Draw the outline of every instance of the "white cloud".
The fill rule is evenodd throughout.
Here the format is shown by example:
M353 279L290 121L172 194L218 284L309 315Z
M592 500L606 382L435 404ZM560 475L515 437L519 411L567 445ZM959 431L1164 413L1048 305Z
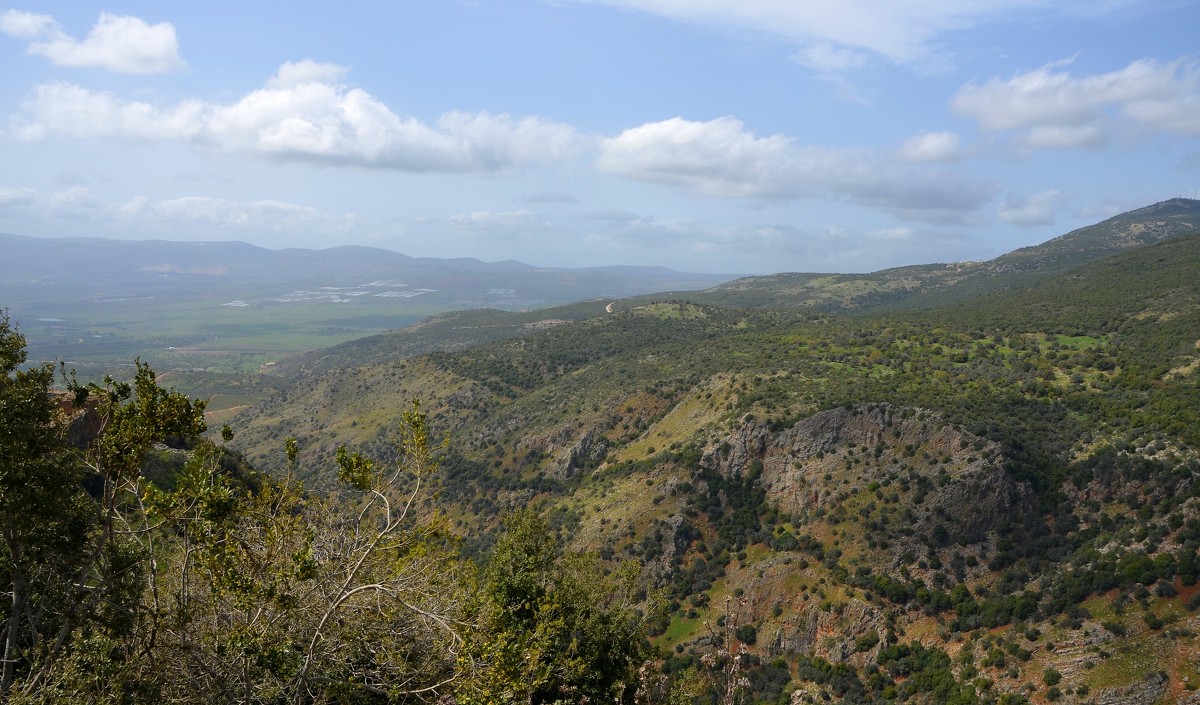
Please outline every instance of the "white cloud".
M1028 151L1043 149L1093 147L1106 143L1108 137L1104 129L1096 122L1080 125L1040 125L1031 128L1016 141L1018 145Z
M103 210L103 205L87 187L74 187L64 191L50 194L46 200L46 204L51 212L57 216L69 218L93 218L94 214Z
M632 247L661 249L681 253L700 253L710 260L718 256L725 267L722 271L733 271L752 262L761 269L761 261L770 261L770 271L843 272L875 271L899 261L947 261L967 252L969 244L961 233L940 228L895 227L863 232L832 226L798 227L794 225L777 223L713 226L686 220L664 221L645 218L626 227L612 228L589 236L587 241L600 247Z
M1046 226L1055 224L1057 208L1063 198L1062 194L1056 190L1048 190L1026 198L1019 197L1012 194L1007 195L1005 199L998 207L998 218L1004 222L1022 227Z
M179 56L179 46L174 26L167 22L150 25L140 18L102 13L87 37L81 41L67 34L51 16L9 10L0 15L0 31L15 37L31 40L28 50L31 54L42 55L56 64L65 66L98 68L121 73L150 74L165 73L185 68L186 64Z
M846 73L853 69L859 68L869 61L869 55L857 49L835 46L826 42L818 42L803 47L793 56L794 60L814 71L820 79L834 87L838 95L842 100L870 107L872 102L850 81L846 77Z
M828 195L844 197L854 202L880 208L907 219L940 222L962 221L967 213L979 209L996 194L995 185L976 181L955 173L895 168L862 149L831 149L797 145L785 135L757 137L738 120L728 117L695 123L678 117L626 130L616 137L600 140L601 154L596 164L600 170L633 179L677 185L718 196L775 199L789 199Z
M365 91L336 82L345 70L335 65L306 61L285 64L266 86L226 105L191 99L169 107L119 98L112 93L93 91L71 83L40 84L23 105L23 112L11 120L16 137L33 141L56 133L78 138L116 138L134 140L175 140L227 153L411 171L497 171L513 166L552 163L574 150L580 139L572 127L534 117L514 118L504 114L447 112L433 125L400 116Z
M673 218L663 219L626 212L629 217L622 218L620 209L612 209L612 218L604 217L603 213L592 219L606 222L606 226L602 232L594 232L587 236L593 243L670 250L685 250L709 252L726 251L732 253L749 249L761 253L766 249L754 226L719 226L702 224L688 218Z
M842 47L837 47L825 42L818 42L804 47L794 56L799 63L820 72L840 72L861 67L868 61L867 55L858 50Z
M8 208L28 206L32 204L38 193L32 189L26 188L0 187L0 208Z
M1187 135L1200 135L1200 94L1197 90L1196 76L1193 71L1188 93L1169 97L1164 99L1147 99L1130 103L1124 107L1125 114L1136 121L1173 133Z
M903 159L913 162L928 162L951 161L960 159L965 155L961 145L961 137L955 132L934 132L916 135L906 140L901 146L900 155Z
M145 212L150 203L149 199L143 196L135 196L128 202L117 207L117 213L124 217L136 216Z
M830 167L835 155L814 149L804 155L799 154L789 138L781 135L760 138L745 130L742 122L729 116L705 122L690 121L676 117L625 130L618 137L601 140L601 155L596 164L601 170L637 179L683 185L712 195L775 197L797 195L797 178L803 171L820 169L823 161Z
M1164 63L1149 59L1138 60L1119 70L1101 74L1076 76L1066 70L1072 59L1052 63L1005 80L994 78L982 84L971 83L962 87L951 101L951 107L960 114L975 119L983 129L996 132L1018 131L1017 144L1026 149L1096 146L1107 140L1116 123L1123 121L1139 127L1185 135L1200 134L1200 73L1194 63L1182 60Z
M912 227L895 227L893 228L886 228L874 231L868 234L869 238L885 242L905 242L913 239L917 232Z
M285 62L265 86L269 89L286 90L307 83L337 83L341 81L347 72L346 68L335 64L318 62L306 59L298 62Z
M1081 208L1077 215L1096 220L1103 220L1128 211L1144 206L1144 202L1135 202L1125 194L1111 195Z
M112 219L119 224L134 223L141 231L151 232L167 230L200 239L210 238L215 231L223 238L237 233L256 236L273 234L299 238L316 246L324 246L332 241L339 242L346 236L373 237L386 229L379 223L364 219L353 213L329 213L313 207L276 200L241 202L202 196L187 196L156 201L136 197L110 211Z
M40 222L87 220L90 230L124 238L132 234L142 237L168 236L172 238L209 239L217 232L222 238L237 234L260 236L264 234L280 234L307 241L317 245L328 243L331 237L347 235L370 236L396 232L395 224L384 225L350 213L340 214L327 213L316 208L275 200L240 202L204 196L188 196L156 200L137 195L122 204L101 200L85 187L76 187L45 195L29 188L0 188L0 209L15 207L34 213Z
M54 20L51 16L13 10L8 10L0 14L0 32L21 39L34 39L41 35L54 31L57 26Z
M225 229L243 230L265 228L278 231L288 231L299 225L311 225L316 221L328 222L317 209L274 200L267 200L244 203L232 202L217 198L193 196L162 200L151 204L136 199L130 203L135 213L144 213L157 220L208 224Z
M1089 3L1078 0L1066 2L1058 0L911 0L900 2L889 0L647 0L576 0L625 8L698 24L721 31L748 30L799 44L802 48L799 57L823 71L852 69L862 65L865 51L899 64L936 67L945 61L938 53L937 39L948 33L1002 20L1024 21L1048 13L1099 12L1121 3Z
M541 215L524 210L499 212L489 211L479 211L454 215L443 221L448 225L459 230L482 231L497 230L510 231L545 226L545 220Z

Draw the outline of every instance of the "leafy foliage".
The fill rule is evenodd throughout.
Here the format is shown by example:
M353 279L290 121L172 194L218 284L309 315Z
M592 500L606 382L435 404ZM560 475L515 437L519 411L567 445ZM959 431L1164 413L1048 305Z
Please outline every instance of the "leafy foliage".
M576 554L559 557L547 525L534 514L524 512L508 517L505 531L494 548L484 574L484 599L481 609L481 633L485 635L475 647L484 669L480 677L465 682L459 693L460 704L479 703L631 702L636 686L635 671L650 654L645 627L650 615L642 611L638 569L629 563L609 575L594 556Z

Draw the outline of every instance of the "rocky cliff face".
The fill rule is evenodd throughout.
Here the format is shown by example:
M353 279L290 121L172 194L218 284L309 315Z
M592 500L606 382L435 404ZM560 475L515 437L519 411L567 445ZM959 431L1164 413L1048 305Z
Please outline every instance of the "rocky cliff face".
M1162 672L1147 673L1143 680L1123 688L1107 690L1085 701L1089 705L1152 705L1159 702L1167 690L1169 680L1166 674ZM1190 704L1193 700L1189 698L1182 701Z
M950 425L931 412L918 409L899 409L883 403L822 411L778 433L771 433L764 424L749 420L727 441L708 447L701 463L726 475L759 471L769 500L785 512L799 516L831 511L841 502L866 490L880 490L881 501L891 498L911 512L912 526L918 531L937 531L943 542L979 542L987 532L1029 510L1030 489L1005 473L999 446Z
M857 644L858 637L872 633L878 635L885 634L887 621L883 613L876 606L860 601L852 601L831 609L822 609L816 604L807 605L779 623L771 638L767 652L770 656L781 656L791 653L799 653L822 658L832 663L848 662L861 667L874 663L880 647L877 643L868 650L860 653Z

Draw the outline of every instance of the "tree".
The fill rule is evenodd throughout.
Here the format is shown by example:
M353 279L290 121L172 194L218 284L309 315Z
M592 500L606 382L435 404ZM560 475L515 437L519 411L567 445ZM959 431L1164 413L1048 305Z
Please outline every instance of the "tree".
M164 666L167 699L173 702L379 702L436 700L458 676L466 600L462 591L471 584L466 566L447 537L439 517L426 508L427 488L437 465L427 434L426 418L415 402L401 423L400 460L387 469L343 448L338 450L339 478L348 489L344 496L312 496L294 478L298 446L293 438L285 442L290 471L278 480L263 479L255 492L238 487L202 453L187 466L176 492L158 499L163 515L176 515L181 531L161 583L173 604L156 657Z
M74 423L88 426L85 433L71 428L50 394L55 370L50 364L23 370L25 341L3 314L0 321L0 500L5 547L3 568L11 599L4 625L4 664L0 684L0 695L10 699L44 699L46 692L78 689L79 664L88 660L90 643L108 664L132 662L154 633L143 630L145 577L154 571L154 545L142 508L143 486L139 468L153 444L172 438L194 437L204 431L203 404L158 387L151 369L138 361L133 384L106 378L105 385L78 385L70 378L66 409L75 413Z
M79 485L78 474L69 462L63 436L63 425L49 392L54 376L54 366L46 365L23 370L19 368L26 360L24 337L11 325L7 314L0 312L0 431L0 530L3 534L3 563L0 567L10 598L4 624L3 670L0 679L0 700L8 696L17 680L25 675L65 617L60 609L78 557L74 548L86 531L86 516L82 516L74 494Z
M133 381L83 385L68 377L70 424L49 394L55 371L49 365L22 371L25 340L0 316L0 534L0 576L10 589L4 617L0 700L10 703L370 703L435 701L454 690L462 703L629 701L636 687L636 670L649 654L638 569L630 564L610 573L594 555L561 555L545 524L531 513L513 517L483 576L483 589L429 500L440 448L430 443L425 414L416 403L402 415L398 462L384 467L341 447L336 454L342 493L315 496L296 479L297 441L284 441L290 469L282 478L248 477L229 471L225 448L205 439L204 404L160 387L150 366L137 362ZM166 441L188 460L159 487L142 476L147 454Z
M651 655L646 628L658 603L651 599L649 610L639 609L639 571L632 563L607 574L598 558L589 554L558 555L557 543L543 520L531 512L519 512L506 520L505 532L496 545L484 573L483 599L473 653L479 662L477 678L466 681L458 692L459 703L530 703L629 702L637 688L637 669Z
M403 414L397 464L386 467L339 448L337 473L347 490L335 496L310 496L295 478L296 441L284 443L292 471L281 479L237 476L225 471L225 449L204 438L204 404L160 387L150 366L137 362L133 381L83 385L68 377L68 411L78 412L72 425L51 398L52 365L23 370L25 339L0 315L0 530L4 542L0 570L10 597L4 616L0 700L12 703L40 702L351 703L436 700L470 660L460 657L468 624L462 617L474 576L426 500L438 463L418 404ZM189 459L165 487L156 487L141 475L148 452L166 441Z

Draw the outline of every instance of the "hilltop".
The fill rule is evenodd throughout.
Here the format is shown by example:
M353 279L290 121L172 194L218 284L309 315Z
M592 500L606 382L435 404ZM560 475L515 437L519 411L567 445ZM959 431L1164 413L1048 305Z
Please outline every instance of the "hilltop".
M1019 249L986 262L964 262L907 266L866 274L777 274L737 279L706 290L701 300L719 305L765 307L802 307L826 310L872 311L935 306L995 291L1020 288L1040 280L1131 249L1200 231L1200 200L1175 198L1109 218L1101 223L1081 228L1039 245Z

